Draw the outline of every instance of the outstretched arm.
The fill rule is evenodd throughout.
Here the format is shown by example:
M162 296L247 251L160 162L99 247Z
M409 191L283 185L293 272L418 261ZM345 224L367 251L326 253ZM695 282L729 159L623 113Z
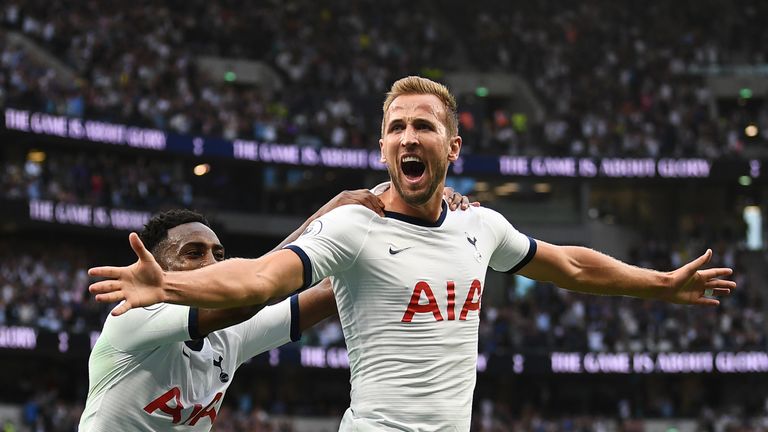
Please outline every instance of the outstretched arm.
M735 282L721 279L732 274L732 270L728 268L701 269L710 261L712 253L710 249L698 258L671 272L660 272L630 265L588 248L572 246L558 246L537 240L537 250L532 260L518 272L522 275L537 280L552 282L562 288L580 292L602 295L619 295L662 300L673 303L700 305L719 305L719 300L707 297L728 295L736 286Z
M286 295L301 287L304 283L302 262L294 252L287 250L274 252L257 259L244 259L234 258L195 270L176 272L164 272L144 246L137 234L131 233L128 239L138 258L134 264L124 267L97 267L89 270L89 275L109 279L92 284L89 289L96 297L96 301L109 302L126 301L111 311L113 315L120 315L130 309L165 302L201 307L222 308L266 303L270 299Z

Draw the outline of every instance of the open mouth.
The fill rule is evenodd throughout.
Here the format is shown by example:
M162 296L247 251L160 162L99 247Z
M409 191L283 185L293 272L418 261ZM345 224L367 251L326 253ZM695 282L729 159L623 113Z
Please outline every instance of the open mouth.
M415 156L407 156L402 158L401 164L401 168L403 173L407 179L412 180L417 180L424 174L426 166L421 160L421 159Z

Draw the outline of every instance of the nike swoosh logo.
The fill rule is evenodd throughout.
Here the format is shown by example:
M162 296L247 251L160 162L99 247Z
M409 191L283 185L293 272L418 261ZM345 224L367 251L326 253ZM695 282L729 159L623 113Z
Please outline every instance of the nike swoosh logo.
M395 255L399 253L409 249L413 247L414 246L411 246L399 249L393 249L392 245L391 247L390 245L389 252L391 255Z

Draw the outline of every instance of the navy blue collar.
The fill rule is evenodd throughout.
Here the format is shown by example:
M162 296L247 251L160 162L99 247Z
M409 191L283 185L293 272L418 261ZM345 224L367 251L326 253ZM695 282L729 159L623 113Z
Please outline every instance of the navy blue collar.
M386 217L395 219L411 224L419 226L428 227L440 227L445 219L448 211L446 202L442 200L442 210L440 215L438 219L434 222L396 212L386 211L385 209L384 213Z
M204 345L204 338L199 338L197 339L189 340L184 342L186 346L194 351L198 352L201 351Z

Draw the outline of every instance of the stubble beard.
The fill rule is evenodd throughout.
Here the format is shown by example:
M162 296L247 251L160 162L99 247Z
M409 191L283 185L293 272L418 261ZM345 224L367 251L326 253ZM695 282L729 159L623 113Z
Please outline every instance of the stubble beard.
M400 180L404 174L400 173L396 173L392 167L388 165L387 169L388 169L392 184L395 188L397 192L406 204L413 207L420 207L428 203L435 193L441 182L440 174L433 175L427 187L424 191L410 192L403 189ZM437 167L436 173L446 172L447 168L447 163Z

